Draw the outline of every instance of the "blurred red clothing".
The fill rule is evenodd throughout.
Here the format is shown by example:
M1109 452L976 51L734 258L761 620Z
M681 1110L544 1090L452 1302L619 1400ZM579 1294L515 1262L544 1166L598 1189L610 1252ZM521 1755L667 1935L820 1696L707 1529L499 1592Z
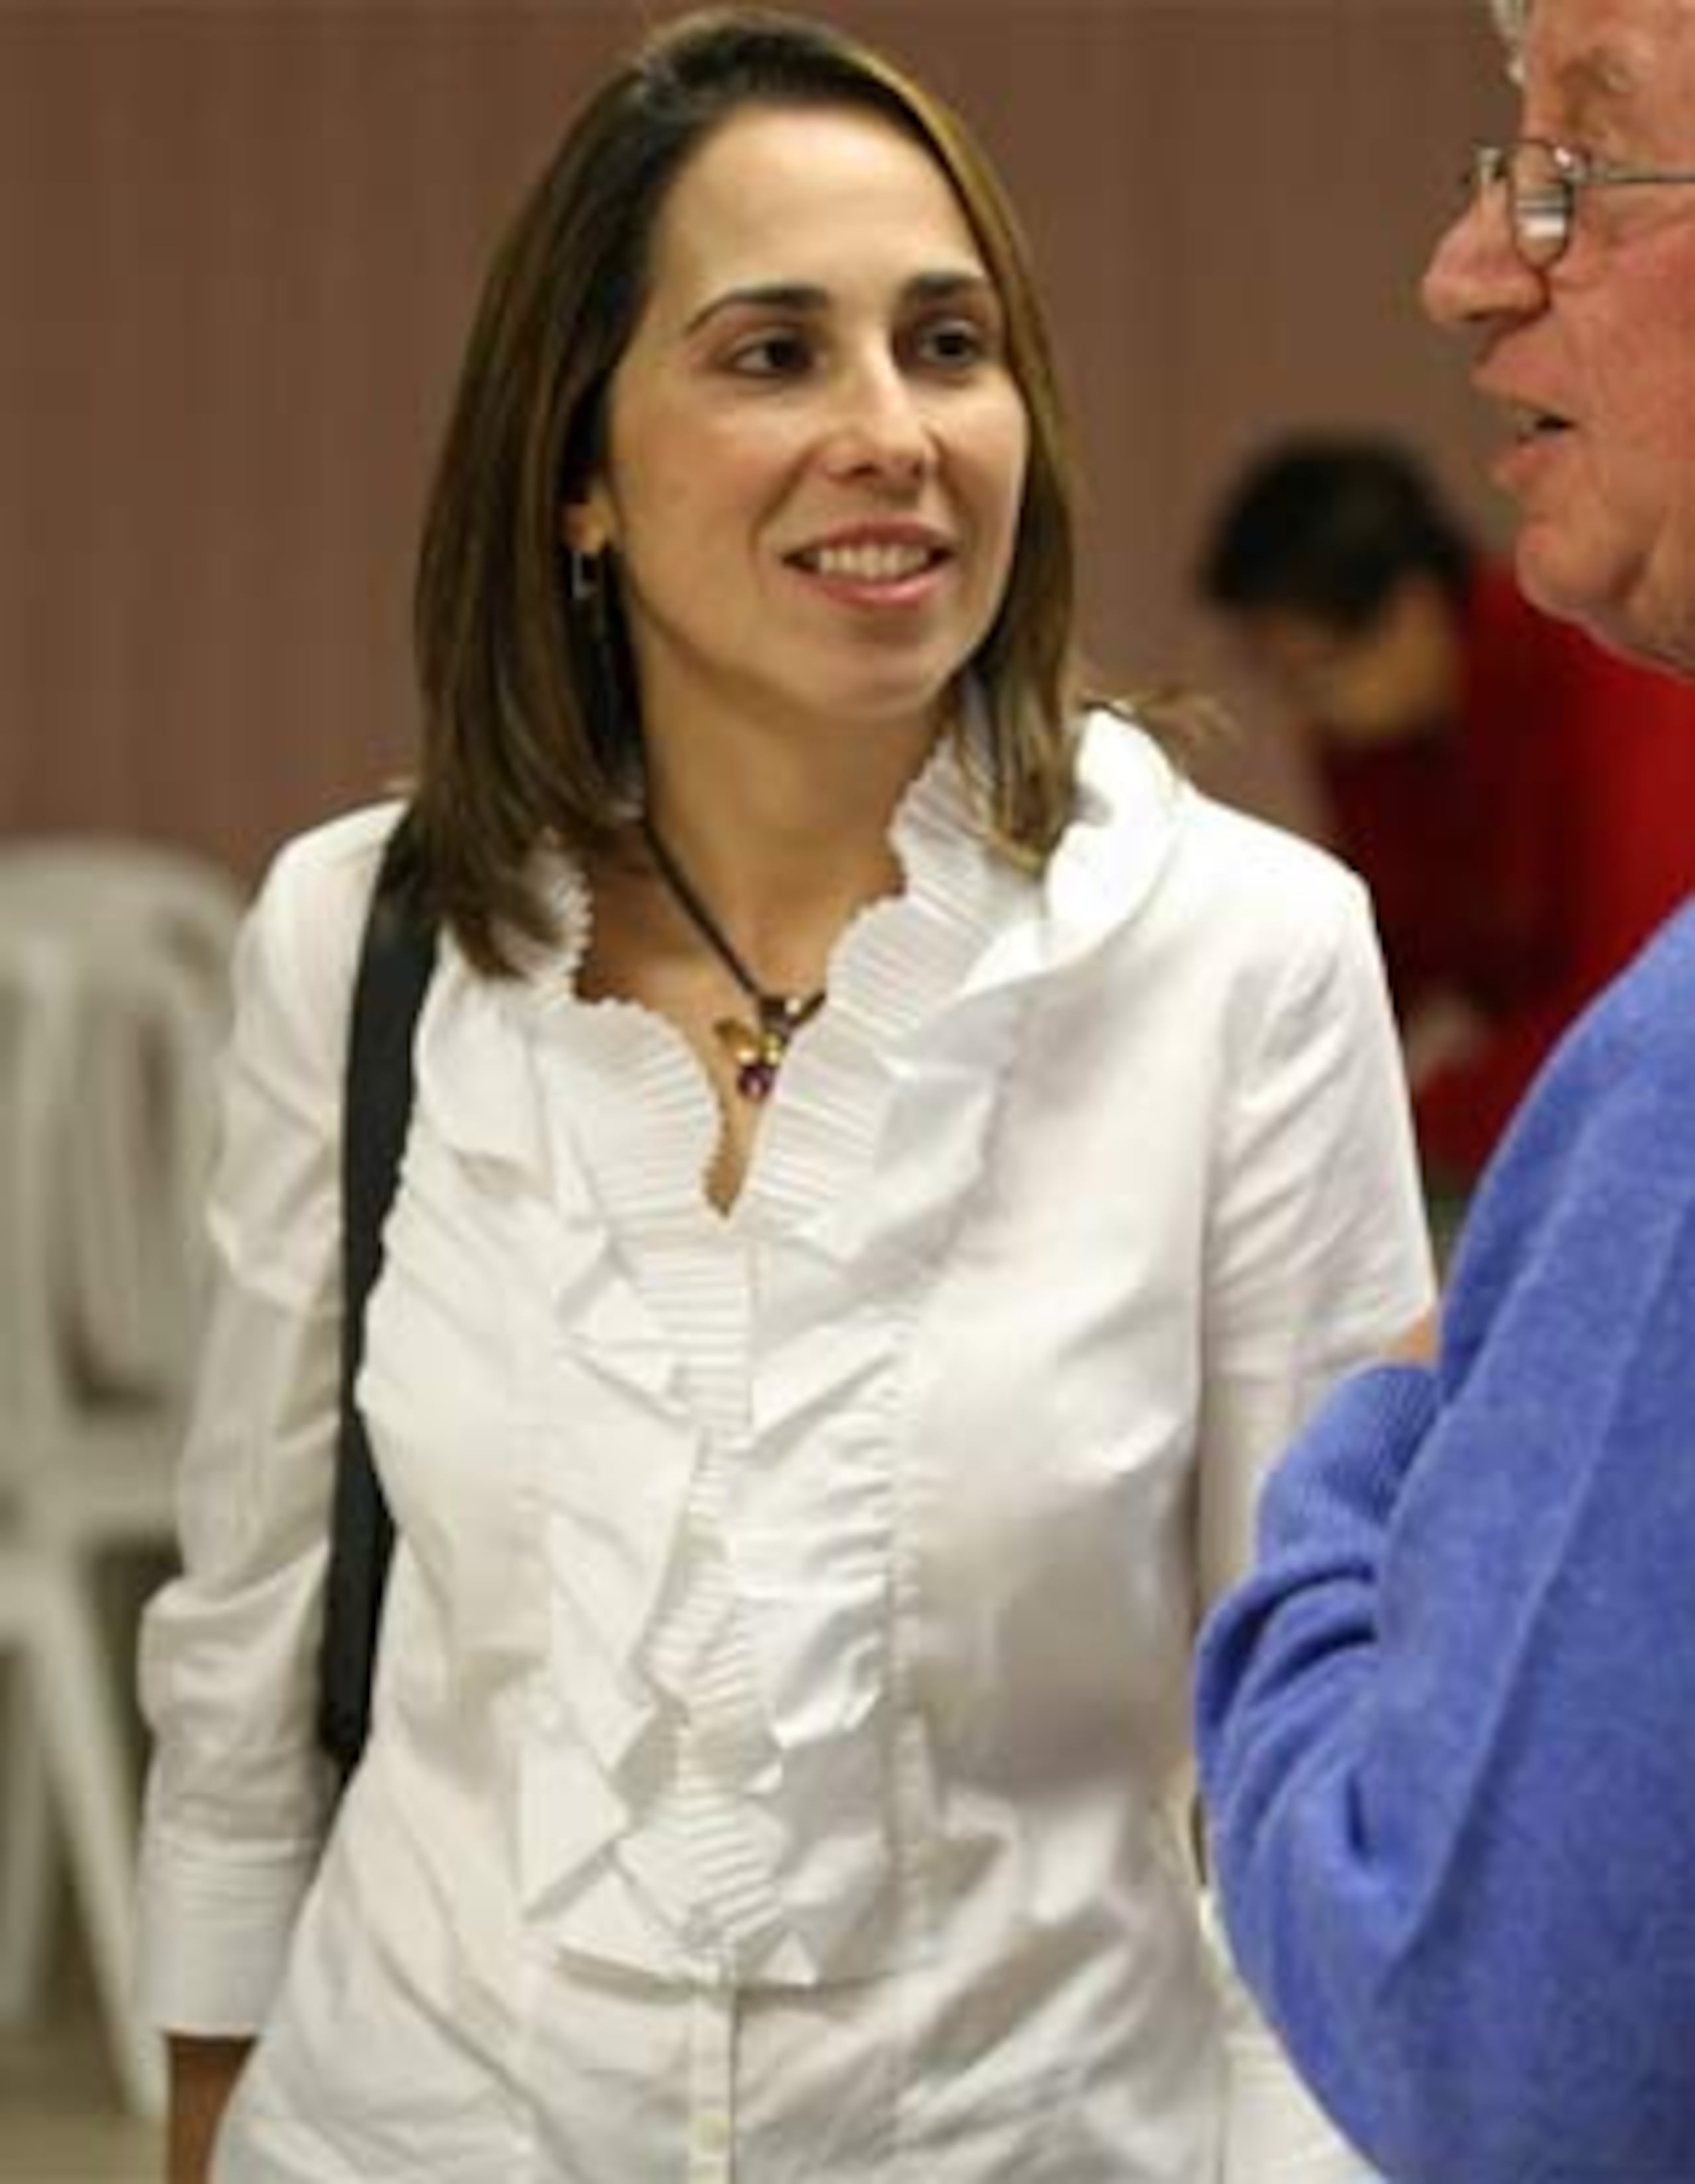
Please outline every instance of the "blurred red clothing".
M1319 749L1317 761L1337 848L1372 889L1392 985L1403 1025L1439 994L1463 997L1488 1020L1483 1039L1463 1058L1434 1071L1414 1092L1420 1148L1432 1179L1463 1184L1476 1173L1562 1028L1695 886L1695 687L1621 660L1527 604L1508 570L1489 566L1476 576L1466 606L1465 686L1459 717L1450 728L1374 750Z

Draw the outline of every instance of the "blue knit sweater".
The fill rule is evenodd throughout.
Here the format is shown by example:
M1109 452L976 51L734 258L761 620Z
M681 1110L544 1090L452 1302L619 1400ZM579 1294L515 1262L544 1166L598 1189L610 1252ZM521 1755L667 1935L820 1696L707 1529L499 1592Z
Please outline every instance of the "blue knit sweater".
M1397 2184L1695 2184L1695 910L1687 911L1570 1036L1532 1096L1481 1190L1455 1267L1437 1368L1380 1368L1347 1383L1315 1420L1265 1492L1259 1569L1208 1626L1201 1653L1198 1724L1221 1888L1240 1964L1322 2100Z

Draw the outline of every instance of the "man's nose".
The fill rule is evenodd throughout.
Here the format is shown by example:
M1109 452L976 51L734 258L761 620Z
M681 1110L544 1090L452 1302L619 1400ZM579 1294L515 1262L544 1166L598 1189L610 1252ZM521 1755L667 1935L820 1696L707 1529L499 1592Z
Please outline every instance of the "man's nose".
M1506 187L1498 182L1476 190L1437 241L1421 280L1420 294L1425 312L1436 324L1449 331L1460 331L1491 319L1526 315L1541 308L1545 299L1544 276L1525 261L1513 240Z

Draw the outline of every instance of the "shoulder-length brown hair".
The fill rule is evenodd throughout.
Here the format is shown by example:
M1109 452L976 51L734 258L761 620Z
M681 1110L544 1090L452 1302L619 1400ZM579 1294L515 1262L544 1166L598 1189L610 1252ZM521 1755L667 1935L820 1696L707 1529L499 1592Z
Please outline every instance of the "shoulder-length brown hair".
M425 721L414 822L431 895L473 961L492 972L504 967L502 926L547 939L547 917L528 883L529 853L545 837L580 850L603 841L628 810L642 760L639 703L609 555L594 598L572 598L562 529L564 506L581 495L603 452L607 390L644 309L655 222L684 165L709 135L748 104L848 106L884 117L926 150L951 182L1003 304L1009 366L1029 412L1029 456L1014 555L999 611L973 663L990 721L985 822L1012 854L1037 861L1052 848L1071 810L1075 603L1073 491L1062 411L1044 321L1017 221L991 166L956 116L884 57L818 22L733 8L692 14L661 30L590 98L524 203L494 259L467 349L425 524L414 599L414 635Z

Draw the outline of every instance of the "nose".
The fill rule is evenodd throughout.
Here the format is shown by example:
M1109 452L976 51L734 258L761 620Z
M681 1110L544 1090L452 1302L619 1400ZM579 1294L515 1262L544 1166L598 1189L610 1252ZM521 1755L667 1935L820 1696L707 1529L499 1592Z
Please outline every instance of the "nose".
M1477 327L1481 322L1530 315L1542 308L1547 299L1545 275L1526 263L1513 242L1505 187L1498 182L1475 192L1436 243L1420 283L1421 303L1429 319L1450 332Z
M830 439L828 462L833 475L876 478L904 487L925 476L936 460L931 422L921 394L896 355L885 353L857 359L844 373Z

